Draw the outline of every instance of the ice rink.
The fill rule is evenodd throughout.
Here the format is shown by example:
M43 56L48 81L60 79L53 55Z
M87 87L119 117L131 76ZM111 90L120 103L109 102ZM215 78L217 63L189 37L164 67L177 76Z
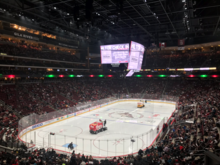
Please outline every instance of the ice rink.
M175 108L175 105L160 103L147 102L144 108L137 108L137 102L120 102L122 103L117 103L77 116L36 130L29 133L22 137L22 140L29 142L35 138L36 138L36 147L52 147L58 150L67 152L71 152L67 147L70 142L73 142L75 149L76 153L83 153L86 155L91 155L99 157L114 156L124 155L133 153L138 151L140 148L143 149L150 145L155 138L157 133L157 125L163 121L167 120L171 115ZM88 125L100 119L107 120L107 125L108 130L97 134L90 134ZM49 135L51 131L56 135ZM130 142L132 138L135 142Z

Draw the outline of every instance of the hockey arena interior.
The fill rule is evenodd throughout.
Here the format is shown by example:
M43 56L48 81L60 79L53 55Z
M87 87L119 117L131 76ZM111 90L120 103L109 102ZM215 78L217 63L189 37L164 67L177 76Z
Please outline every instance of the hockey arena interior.
M219 0L74 0L0 0L0 127L0 165L152 165L215 165L220 164L220 115L218 114L220 106L220 29Z

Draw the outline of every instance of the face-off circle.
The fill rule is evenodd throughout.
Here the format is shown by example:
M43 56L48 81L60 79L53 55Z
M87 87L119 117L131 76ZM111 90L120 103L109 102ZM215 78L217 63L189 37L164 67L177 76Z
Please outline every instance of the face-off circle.
M132 119L137 119L145 117L141 114L139 113L132 113L121 111L117 111L119 112L113 112L108 114L109 117L119 119L123 118Z
M125 153L124 152L123 150L126 149L131 150L131 139L135 139L135 144L133 147L134 151L139 149L140 148L144 148L145 146L146 145L142 136L137 137L130 135L132 134L122 133L110 133L112 134L107 134L99 136L95 139L93 140L93 144L98 150L110 153L116 153L120 155ZM132 153L132 151L127 151L130 153ZM137 145L138 142L138 147ZM110 147L107 147L108 146ZM136 148L137 147L139 148Z

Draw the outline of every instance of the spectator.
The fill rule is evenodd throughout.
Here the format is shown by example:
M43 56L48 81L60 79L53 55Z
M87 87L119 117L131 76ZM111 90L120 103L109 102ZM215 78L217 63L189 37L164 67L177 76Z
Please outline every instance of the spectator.
M163 149L161 145L159 145L157 149L158 151L159 156L161 156L163 151Z
M77 165L76 159L74 154L73 154L70 160L70 165Z

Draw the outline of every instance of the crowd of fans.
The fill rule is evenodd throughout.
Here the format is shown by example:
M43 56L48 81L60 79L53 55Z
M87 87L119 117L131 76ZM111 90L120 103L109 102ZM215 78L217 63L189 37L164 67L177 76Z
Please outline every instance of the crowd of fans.
M160 54L156 55L158 54L150 55L146 56L146 63L147 69L156 68L158 69L163 68L163 69L168 68L187 68L206 67L218 67L219 65L220 58L219 55L220 52L218 51L214 51L212 52L198 52L192 53L194 52L188 53L178 53L180 54L175 53L166 55Z
M96 160L91 157L89 158L83 155L71 154L70 157L64 155L60 155L54 151L46 151L43 149L37 149L31 152L27 151L15 151L11 153L0 152L0 161L10 164L46 164L70 164L85 165L83 164L120 165L131 165L153 164L157 165L164 164L172 165L185 164L197 165L198 164L203 164L204 160L204 150L211 151L219 156L220 152L219 145L219 117L218 113L220 106L220 95L219 82L211 81L187 81L171 80L163 81L154 79L146 81L143 79L134 79L127 81L123 79L102 80L92 79L79 79L72 81L66 80L48 83L37 83L13 85L4 85L0 87L0 99L2 102L0 108L1 117L0 134L0 138L1 144L7 146L7 142L12 141L18 141L17 136L18 120L24 116L33 113L42 114L58 110L64 108L74 106L81 102L98 100L112 96L119 95L130 95L139 96L134 93L142 93L143 98L160 98L162 94L169 96L170 95L179 97L178 106L178 112L173 115L168 124L169 129L163 132L163 136L152 146L144 150L140 150L137 155L131 155L126 157L114 158L107 158L103 160ZM183 123L188 119L193 121L193 123Z

